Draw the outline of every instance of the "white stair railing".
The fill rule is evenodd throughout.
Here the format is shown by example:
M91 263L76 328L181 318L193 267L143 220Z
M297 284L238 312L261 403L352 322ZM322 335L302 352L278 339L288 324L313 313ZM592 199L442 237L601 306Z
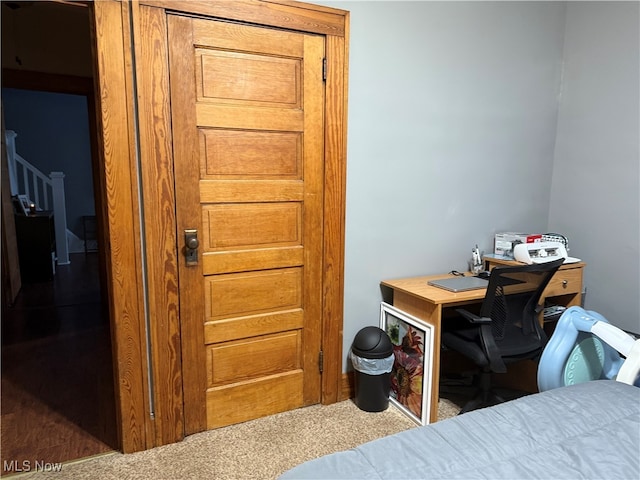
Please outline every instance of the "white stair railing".
M67 226L65 200L64 179L65 175L61 172L51 172L49 177L16 153L15 142L17 135L14 131L7 130L5 134L7 149L7 155L11 195L26 195L35 205L38 210L53 210L56 245L57 264L62 265L69 264L69 252L67 236Z

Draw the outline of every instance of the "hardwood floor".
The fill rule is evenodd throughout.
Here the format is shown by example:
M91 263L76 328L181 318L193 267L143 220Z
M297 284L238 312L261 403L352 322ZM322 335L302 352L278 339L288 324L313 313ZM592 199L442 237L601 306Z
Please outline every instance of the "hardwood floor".
M38 463L57 463L115 450L117 445L111 348L108 317L101 301L98 271L98 254L72 254L70 266L58 266L53 282L24 284L14 306L5 308L2 313L2 328L1 433L1 447L2 475L24 471L23 467L32 468Z

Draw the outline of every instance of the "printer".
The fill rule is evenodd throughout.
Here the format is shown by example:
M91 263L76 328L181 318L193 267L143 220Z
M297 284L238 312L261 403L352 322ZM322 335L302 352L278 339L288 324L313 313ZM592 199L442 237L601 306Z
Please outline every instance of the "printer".
M568 256L566 248L564 244L560 242L536 242L534 243L522 243L515 245L513 251L515 260L527 264L535 264L544 263L556 260L560 258L565 258L564 263L572 263L579 262L580 259Z

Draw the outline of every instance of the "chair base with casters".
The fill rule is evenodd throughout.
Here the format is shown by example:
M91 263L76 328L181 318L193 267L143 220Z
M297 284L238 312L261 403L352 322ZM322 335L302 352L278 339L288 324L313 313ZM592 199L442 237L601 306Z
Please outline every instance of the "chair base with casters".
M561 315L553 334L541 356L537 377L539 390L543 391L593 380L612 379L632 385L640 386L640 339L636 339L620 329L610 324L601 314L578 307L570 307Z
M475 375L474 386L476 389L475 393L471 400L464 404L459 413L461 414L480 408L492 406L505 401L505 398L497 393L491 386L492 384L491 379L492 373L489 368L483 368L482 371Z
M531 391L525 391L500 385L494 385L493 382L496 374L492 372L488 368L484 368L479 371L475 370L472 372L468 371L458 374L442 374L440 381L440 393L441 397L446 398L452 402L460 406L458 415L482 408L489 407L531 394Z

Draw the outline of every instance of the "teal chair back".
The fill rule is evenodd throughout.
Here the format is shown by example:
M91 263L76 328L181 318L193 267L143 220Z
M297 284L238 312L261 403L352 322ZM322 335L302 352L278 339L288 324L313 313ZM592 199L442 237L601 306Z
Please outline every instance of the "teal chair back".
M585 310L580 307L569 307L561 316L554 331L541 356L537 374L538 387L541 391L598 379L613 379L640 386L638 375L640 368L640 339L636 339L620 329L612 325L599 313Z

